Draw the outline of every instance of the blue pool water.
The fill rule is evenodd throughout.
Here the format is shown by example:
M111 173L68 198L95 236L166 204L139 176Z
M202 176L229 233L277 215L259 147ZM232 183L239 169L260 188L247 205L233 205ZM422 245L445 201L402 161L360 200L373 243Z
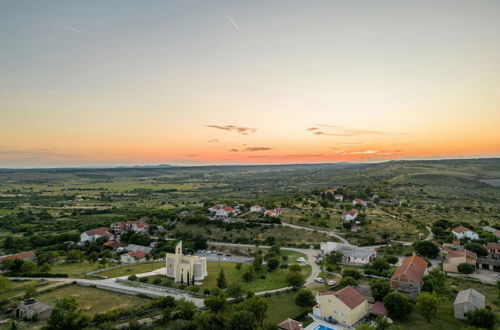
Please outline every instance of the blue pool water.
M334 330L331 328L327 327L323 325L319 325L317 326L312 330Z

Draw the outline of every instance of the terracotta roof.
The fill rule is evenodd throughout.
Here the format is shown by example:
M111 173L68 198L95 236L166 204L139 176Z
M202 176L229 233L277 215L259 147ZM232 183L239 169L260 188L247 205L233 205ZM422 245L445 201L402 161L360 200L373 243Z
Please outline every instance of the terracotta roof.
M87 235L92 236L97 235L109 237L113 235L107 230L109 229L105 227L101 227L99 228L93 229L85 232Z
M467 228L462 226L459 226L451 230L454 232L459 233L460 233L468 231L472 231L471 230Z
M234 211L233 210L233 208L228 206L223 207L224 210L228 212Z
M467 256L474 259L477 259L477 256L474 252L464 249L461 250L453 250L449 252L447 257L450 258L454 258Z
M129 254L128 255L135 258L140 259L144 258L147 255L143 252L137 251L131 251L127 253Z
M453 243L451 244L456 245L460 245L460 241L455 240L451 242Z
M366 298L352 287L348 286L338 291L332 291L323 293L322 295L333 295L343 302L343 303L351 309L353 309L358 306L365 301L366 301Z
M347 214L352 215L357 215L358 213L358 211L354 209L348 212L347 213Z
M402 260L402 265L397 268L397 269L391 277L391 281L392 280L398 281L400 276L405 276L409 279L415 283L419 283L421 282L427 266L427 262L422 258L418 256L414 255L406 258Z
M335 197L341 197L344 195L340 194L335 194Z
M278 328L282 329L283 330L298 330L302 329L302 323L299 322L295 320L289 318L284 321L278 324Z
M370 312L377 315L386 316L386 317L388 316L388 312L383 303L384 302L377 301L370 307L369 308L369 312Z
M357 203L362 203L365 202L361 199L354 199L354 202Z
M120 245L121 244L116 241L105 241L107 242L103 243L103 246L112 247L112 248L116 248L120 246Z
M33 251L26 251L28 252L23 252L9 255L0 257L0 261L20 259L22 260L35 257L35 255Z
M493 243L491 242L487 244L487 248L489 249L500 250L500 243Z

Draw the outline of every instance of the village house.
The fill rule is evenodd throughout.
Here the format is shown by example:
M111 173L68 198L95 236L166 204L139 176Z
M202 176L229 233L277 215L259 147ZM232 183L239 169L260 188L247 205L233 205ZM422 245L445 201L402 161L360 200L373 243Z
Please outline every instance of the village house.
M277 208L270 210L266 210L264 213L264 215L271 217L279 217L281 213L281 210Z
M81 234L80 239L80 244L87 242L93 242L102 237L104 237L108 240L114 240L114 236L113 234L109 232L108 228L104 227L100 227L100 228L93 229L85 232Z
M103 244L103 248L108 249L114 251L116 251L122 245L118 242L113 240L111 241L107 241L104 243Z
M481 228L485 231L491 232L492 233L498 238L500 238L500 230L494 228L489 226L484 226Z
M454 302L454 318L464 320L466 318L465 314L470 311L481 308L485 308L485 296L473 289L469 288L470 289L463 290L458 293Z
M458 227L452 229L452 233L457 239L468 238L471 240L474 240L479 239L479 235L473 231L467 228L462 226L458 226Z
M23 261L31 260L31 261L35 260L35 253L32 251L28 251L26 252L22 252L14 254L3 256L0 257L0 263L7 260L25 260Z
M52 307L49 305L40 302L34 299L30 299L19 303L20 304L13 309L13 315L18 318L25 320L41 320L45 319L49 317L52 311Z
M124 254L120 256L120 261L123 263L133 263L141 261L144 261L146 256L146 253L138 251L131 251L129 252Z
M119 234L123 233L124 232L132 231L138 233L144 233L148 231L149 227L149 225L143 221L138 220L140 221L122 221L115 223L111 224L111 229L114 233Z
M335 194L334 196L334 200L340 202L342 202L344 197L343 196L342 194Z
M458 269L457 268L459 264L464 263L469 263L475 267L477 260L477 256L474 252L464 249L460 250L452 250L448 252L444 261L443 262L443 270L446 272L450 272L457 273Z
M495 243L489 242L491 243L487 243L486 247L488 251L488 257L492 259L500 259L500 243Z
M321 317L327 321L336 321L348 326L353 326L368 314L368 306L367 299L353 288L350 285L340 290L327 292L326 292L319 295L319 304L314 307L313 312L315 316Z
M277 325L278 329L283 330L302 330L303 328L303 324L295 320L288 318L286 320L282 322Z
M197 256L184 256L182 250L182 240L175 246L175 253L167 253L165 258L166 262L166 276L173 277L175 282L180 282L201 281L208 275L207 270L206 258Z
M141 252L145 254L149 254L152 250L152 248L150 247L139 245L134 244L130 244L124 248L126 249L124 250L131 252Z
M398 267L391 277L390 282L391 288L411 297L415 297L418 292L420 292L423 282L423 277L426 271L427 263L424 259L418 256L414 255L403 259L401 266Z
M256 204L256 205L251 206L250 208L250 212L253 212L258 213L262 212L263 208L259 205Z
M362 227L358 225L353 225L350 230L352 232L357 232L361 231Z
M340 252L343 256L343 260L341 262L345 264L356 265L364 265L368 264L375 259L376 255L376 251L371 248L364 248L352 245L333 242L321 242L320 245L321 253L324 255L334 251Z
M360 205L364 208L367 208L367 202L366 202L361 199L354 199L352 202L352 204L353 206Z
M358 211L354 209L342 215L341 219L343 223L346 223L354 221L357 217L358 215Z

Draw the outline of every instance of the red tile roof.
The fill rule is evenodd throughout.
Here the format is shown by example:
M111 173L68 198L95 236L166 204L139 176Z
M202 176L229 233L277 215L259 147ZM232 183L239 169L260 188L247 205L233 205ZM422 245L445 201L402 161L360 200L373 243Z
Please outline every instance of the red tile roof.
M227 212L229 212L233 211L233 208L228 206L226 206L222 208Z
M415 283L421 283L424 274L427 266L427 262L422 258L418 256L414 255L403 259L401 267L400 265L392 276L390 281L398 281L401 276L405 276L411 281Z
M462 226L459 226L451 230L454 232L459 233L460 233L468 231L472 231L471 230L467 228Z
M139 251L131 251L127 253L129 254L128 255L137 259L141 259L145 257L147 255L143 252Z
M299 322L295 320L289 318L284 321L278 324L278 328L282 329L283 330L298 330L302 329L302 323Z
M33 251L26 251L28 252L23 252L9 255L0 257L0 262L7 260L12 260L19 259L23 260L36 257Z
M332 291L326 292L320 295L333 295L343 302L343 303L351 309L353 309L358 306L365 301L366 301L366 298L361 294L353 288L349 286L337 291Z
M493 243L491 242L487 244L487 248L490 249L496 250L500 250L500 243Z
M112 248L116 248L120 246L120 245L121 244L116 241L105 241L107 242L103 243L103 246L112 247Z
M370 307L369 308L369 312L373 313L374 314L383 316L387 317L388 316L388 312L383 303L384 302L377 301Z
M103 236L110 237L113 235L107 230L109 229L105 227L102 227L94 229L84 232L88 235L91 236L98 235Z
M449 252L447 257L450 258L454 258L467 256L474 259L477 259L477 256L474 252L464 249L461 250L453 250Z

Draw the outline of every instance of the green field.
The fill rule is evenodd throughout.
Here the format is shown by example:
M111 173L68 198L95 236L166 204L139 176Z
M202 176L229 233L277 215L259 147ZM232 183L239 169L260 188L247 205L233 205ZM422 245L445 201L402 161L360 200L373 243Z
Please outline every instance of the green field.
M148 301L147 299L135 296L116 293L109 291L76 285L72 285L57 289L56 289L46 293L43 293L36 297L39 300L50 305L54 306L57 299L71 297L76 299L79 305L79 308L86 313L93 315L93 314L105 312L115 308L127 308L142 305Z
M100 263L92 263L84 261L85 262L73 263L67 263L63 262L53 265L50 271L52 273L63 273L67 274L71 278L85 278L85 273L94 270L98 269Z
M288 318L296 319L297 316L306 311L311 310L310 308L299 307L299 306L295 304L295 299L297 295L297 292L290 292L288 293L282 293L278 295L274 295L265 299L268 301L268 308L267 315L265 319L264 323L269 324L275 325L283 321Z
M251 266L247 265L243 265L239 272L236 268L234 263L221 262L219 267L219 263L207 263L208 276L203 281L203 283L200 288L203 289L207 288L210 289L217 287L216 282L221 268L223 269L228 285L238 282L238 283L242 284L244 291L260 292L270 290L287 287L286 278L286 271L282 270L277 270L271 273L267 272L263 272L256 274L256 279L250 282L246 282L242 280L242 274ZM308 277L311 271L310 266L304 266L301 274L306 278ZM264 275L265 279L258 278L260 275Z
M165 262L161 261L157 261L159 262L155 262L140 264L124 265L118 268L112 269L97 273L98 275L105 276L109 278L124 276L148 272L164 267L165 267Z

